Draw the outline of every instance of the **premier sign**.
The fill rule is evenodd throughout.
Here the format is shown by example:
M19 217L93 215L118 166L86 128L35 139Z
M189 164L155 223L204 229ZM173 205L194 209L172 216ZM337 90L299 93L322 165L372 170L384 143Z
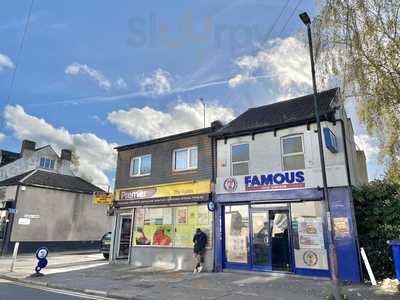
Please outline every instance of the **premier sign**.
M259 175L255 175L245 176L244 179L245 191L269 190L280 189L305 188L305 176L303 171L292 171L290 172L274 173Z

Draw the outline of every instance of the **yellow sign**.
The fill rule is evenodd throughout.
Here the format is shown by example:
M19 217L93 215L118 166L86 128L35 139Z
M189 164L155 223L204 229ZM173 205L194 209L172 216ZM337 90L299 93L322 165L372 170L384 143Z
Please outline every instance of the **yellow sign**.
M98 194L97 191L94 195L94 203L99 204L112 204L113 196L112 198L112 193L99 192Z
M139 188L118 190L116 191L115 200L135 200L152 198L156 198L171 197L192 195L201 194L207 194L211 192L211 184L210 180L204 180L200 181L195 181L180 183L169 184L154 186L148 186Z

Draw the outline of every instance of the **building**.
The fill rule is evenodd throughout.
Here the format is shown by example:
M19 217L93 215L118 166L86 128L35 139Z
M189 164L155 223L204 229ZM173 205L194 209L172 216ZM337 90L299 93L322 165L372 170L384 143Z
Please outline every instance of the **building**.
M321 170L313 102L313 94L302 97L250 109L211 135L215 140L217 149L215 195L216 210L215 220L215 269L239 269L261 271L272 271L317 276L329 276L329 272L326 215L324 211ZM337 89L332 89L318 94L330 201L334 221L335 239L340 279L360 282L361 275L356 224L354 214L351 186L366 183L367 177L365 163L365 157L361 152L356 150L351 123L347 117Z
M115 220L111 254L111 261L128 263L138 266L153 266L181 270L188 270L193 268L193 238L196 228L202 228L208 237L208 245L206 255L206 263L208 271L213 268L213 214L208 211L207 204L211 196L211 181L213 177L213 169L212 164L213 158L212 145L209 134L221 125L215 121L212 127L192 131L139 143L117 147L118 155L115 188Z
M34 169L39 168L52 171L61 174L74 176L71 166L71 162L72 152L67 149L61 149L61 155L59 156L49 144L43 147L36 148L36 143L25 139L22 143L20 153L17 153L0 149L0 181L13 177Z
M99 249L99 242L103 234L111 230L111 219L106 214L107 207L94 204L93 193L103 190L79 177L75 176L71 168L71 151L63 149L60 156L49 146L37 148L34 142L28 141L23 141L20 154L1 150L0 185L0 253L8 253L12 251L15 242L20 242L19 252L33 252L40 246L47 246L50 251L57 250L69 250L95 248Z

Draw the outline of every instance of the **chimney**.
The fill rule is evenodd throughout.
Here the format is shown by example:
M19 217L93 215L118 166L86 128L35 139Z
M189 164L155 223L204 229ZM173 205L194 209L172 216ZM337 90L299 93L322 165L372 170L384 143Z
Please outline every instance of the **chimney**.
M23 157L26 152L27 151L31 151L31 152L35 151L36 145L36 143L32 141L28 140L23 140L22 142L21 149L20 153L22 157Z
M212 131L215 131L223 127L223 125L221 121L217 120L216 120L212 122L211 125Z
M71 161L72 155L72 151L67 149L62 149L61 152L61 160L64 160Z

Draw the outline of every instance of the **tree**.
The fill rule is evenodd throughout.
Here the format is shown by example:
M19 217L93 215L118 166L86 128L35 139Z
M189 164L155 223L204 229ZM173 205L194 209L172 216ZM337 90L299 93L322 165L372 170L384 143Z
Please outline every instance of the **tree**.
M399 179L400 175L400 41L399 35L400 29L399 11L400 7L400 0L322 0L320 14L314 22L314 29L316 45L316 60L319 67L326 73L333 73L340 82L345 99L352 98L356 100L358 114L361 123L365 125L369 134L376 137L379 142L381 160L386 165L387 173Z
M83 173L85 172L80 172L79 167L80 169L80 158L75 149L73 149L71 155L71 162L72 166L71 167L72 169L75 174L79 174L80 177L87 181L91 183L93 182L93 178L87 174Z

